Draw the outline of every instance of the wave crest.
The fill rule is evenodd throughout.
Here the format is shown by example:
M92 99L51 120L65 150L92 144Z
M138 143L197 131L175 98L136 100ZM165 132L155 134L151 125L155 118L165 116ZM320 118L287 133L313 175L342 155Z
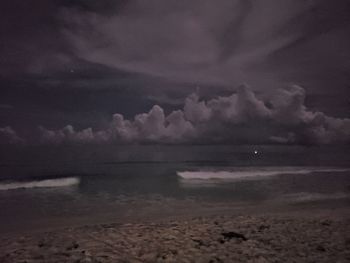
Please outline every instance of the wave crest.
M209 180L213 179L226 180L241 180L260 179L275 176L289 174L310 174L316 172L343 172L350 171L350 169L342 168L303 167L257 167L253 168L236 168L236 170L212 171L178 171L177 174L181 179L186 180Z
M48 179L43 180L22 182L16 182L0 183L0 191L19 189L36 188L44 188L61 187L65 187L77 185L80 183L80 179L76 177L70 177L66 178Z

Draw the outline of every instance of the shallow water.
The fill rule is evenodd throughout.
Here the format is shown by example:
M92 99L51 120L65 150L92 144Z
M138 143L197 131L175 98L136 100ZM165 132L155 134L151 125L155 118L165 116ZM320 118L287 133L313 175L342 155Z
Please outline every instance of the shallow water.
M134 216L140 218L156 214L175 214L183 212L190 213L197 209L203 208L210 209L226 203L231 208L254 205L259 206L278 203L287 205L311 203L349 204L350 190L350 149L336 147L258 146L222 146L119 146L99 147L85 146L49 148L39 147L17 149L1 153L0 209L1 213L0 221L1 231L23 228L34 228L49 225L54 221L65 224L72 219L76 220L103 217L109 213L115 219Z

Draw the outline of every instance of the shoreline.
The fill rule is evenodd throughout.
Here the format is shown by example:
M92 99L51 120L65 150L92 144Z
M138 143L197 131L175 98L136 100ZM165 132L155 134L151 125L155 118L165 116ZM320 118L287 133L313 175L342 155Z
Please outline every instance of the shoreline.
M229 216L252 215L274 215L283 214L305 216L317 214L320 216L325 215L333 217L350 217L350 199L337 200L300 202L295 203L277 202L226 202L216 202L180 200L172 200L157 202L149 202L149 200L139 201L136 203L103 207L99 210L99 206L94 206L94 213L79 214L74 216L46 217L16 221L6 220L1 220L0 235L12 237L25 234L38 233L46 231L53 231L70 227L78 227L84 225L93 225L109 223L116 223L123 224L128 223L159 222L175 218L180 220L198 216L229 215Z

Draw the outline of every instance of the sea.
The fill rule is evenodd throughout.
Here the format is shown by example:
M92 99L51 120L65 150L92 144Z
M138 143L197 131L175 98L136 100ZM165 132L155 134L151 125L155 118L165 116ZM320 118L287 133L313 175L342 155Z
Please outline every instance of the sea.
M0 233L32 231L60 226L67 226L90 224L105 222L119 222L145 220L155 220L170 217L230 212L263 211L276 207L291 210L298 208L326 207L331 209L341 207L346 209L350 204L350 146L234 145L62 145L60 146L22 146L0 149Z

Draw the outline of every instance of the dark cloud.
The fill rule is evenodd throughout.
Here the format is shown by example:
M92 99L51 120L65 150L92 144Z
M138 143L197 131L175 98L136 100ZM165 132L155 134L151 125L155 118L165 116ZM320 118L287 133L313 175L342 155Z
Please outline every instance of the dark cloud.
M22 75L27 72L41 73L62 66L70 60L67 54L65 41L61 38L58 30L59 25L56 19L57 6L54 1L39 0L35 1L31 0L27 1L13 0L15 1L3 1L0 5L0 38L1 42L0 47L0 76L13 76Z
M123 10L122 14L106 15L94 12L86 12L74 9L66 9L65 15L67 23L71 25L65 32L68 39L76 49L77 55L89 61L127 70L135 71L176 80L230 85L234 82L246 81L250 74L247 68L264 59L269 55L297 38L297 34L282 35L274 34L278 30L277 25L283 26L288 19L304 8L293 1L285 1L284 5L277 3L272 4L250 3L250 1L222 1L218 4L211 1L154 1L129 1ZM271 17L272 10L279 11Z
M289 0L249 1L245 0L225 1L164 1L158 0L146 1L135 0L126 2L118 12L111 14L73 9L66 9L64 17L70 26L65 32L68 40L75 48L77 56L92 62L104 64L116 68L140 72L179 81L231 86L243 82L249 82L264 89L282 81L289 81L321 84L320 75L327 70L338 76L333 81L344 87L347 76L344 72L350 70L347 44L350 40L350 28L347 14L350 9L348 2L343 0L333 3L326 1L297 1Z
M10 110L14 108L12 105L8 104L0 104L0 110Z

